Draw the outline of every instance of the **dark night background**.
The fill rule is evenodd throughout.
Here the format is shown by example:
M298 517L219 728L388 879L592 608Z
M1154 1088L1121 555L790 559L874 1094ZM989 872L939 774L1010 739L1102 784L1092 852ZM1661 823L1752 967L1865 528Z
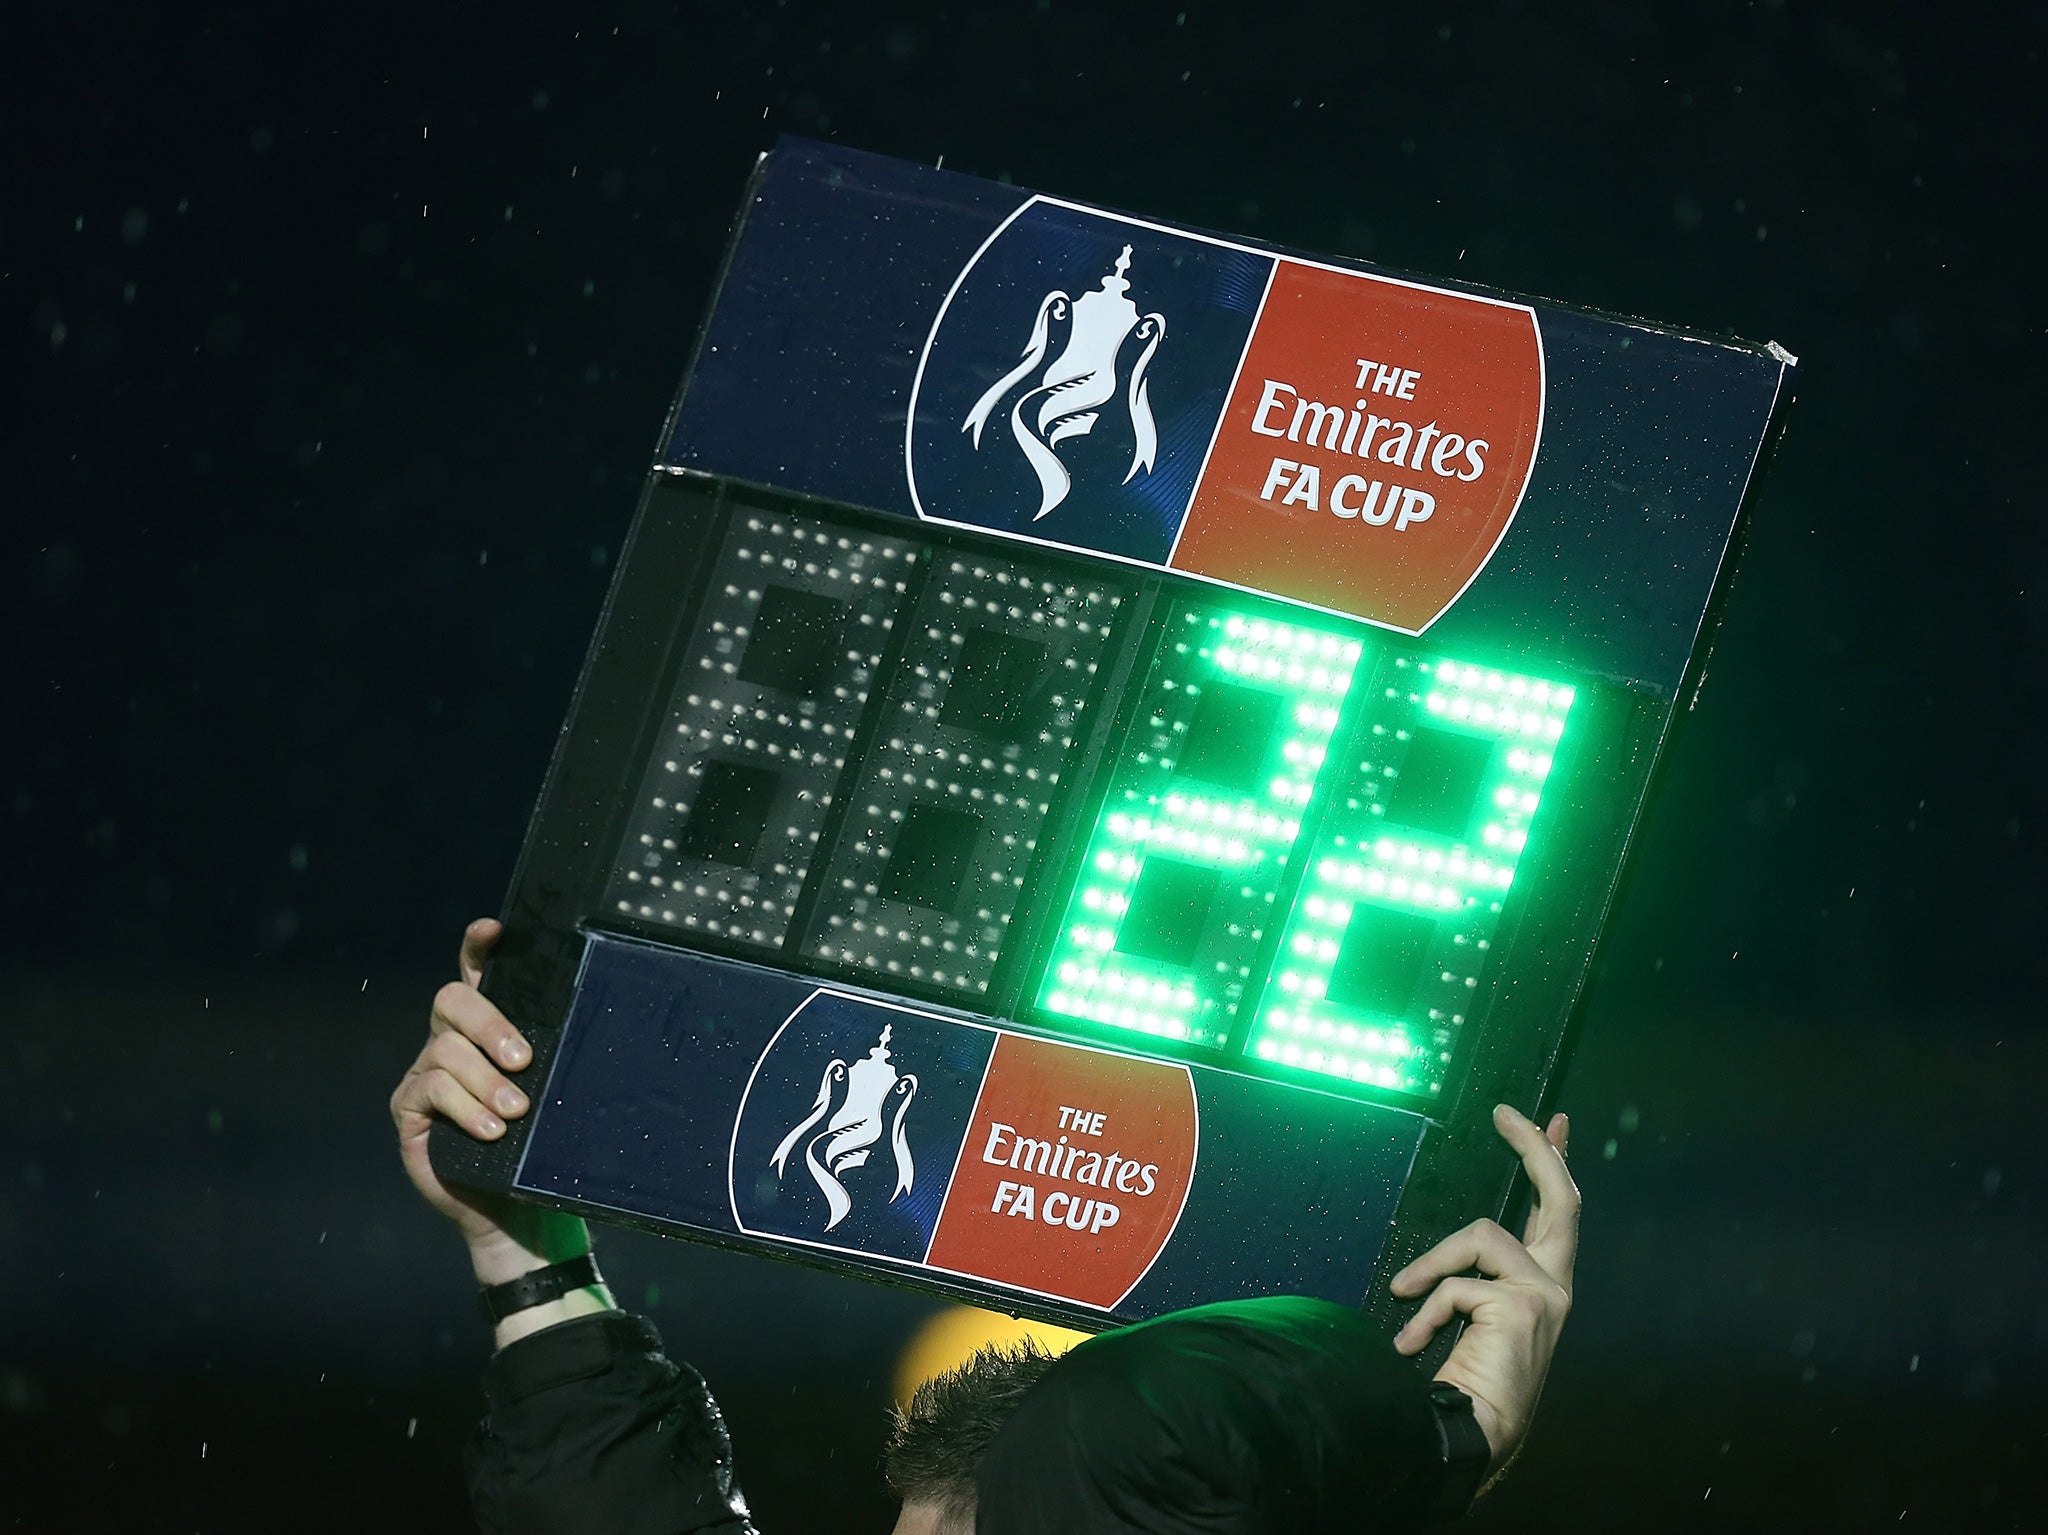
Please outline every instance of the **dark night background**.
M1588 1208L1578 1301L1531 1444L1482 1522L1542 1529L2022 1529L2040 1517L2048 1356L2040 1101L2048 547L2040 522L2042 6L1821 3L1268 7L1043 0L926 8L786 5L256 8L66 2L0 11L0 342L7 443L0 501L6 694L0 729L0 1525L27 1530L463 1528L458 1458L485 1353L458 1244L405 1188L384 1111L467 917L495 909L753 156L787 129L1112 205L1789 346L1806 364L1700 703L1676 737L1609 934L1563 1099ZM768 1530L887 1528L875 1461L891 1364L927 1301L647 1238L600 1238L620 1290L708 1372L736 1427L742 1475Z

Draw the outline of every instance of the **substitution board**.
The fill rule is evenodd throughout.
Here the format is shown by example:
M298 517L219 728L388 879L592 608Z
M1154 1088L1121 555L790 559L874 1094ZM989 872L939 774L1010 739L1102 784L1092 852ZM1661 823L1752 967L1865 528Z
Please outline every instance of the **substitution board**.
M791 140L761 162L513 878L486 990L536 1044L536 1108L490 1147L438 1127L432 1149L442 1176L612 1220L890 1279L1088 1327L1234 1296L1295 1292L1384 1308L1384 1276L1467 1219L1504 1210L1515 1167L1490 1126L1496 1101L1542 1111L1657 754L1685 690L1793 363L1788 353L1267 248L841 149Z

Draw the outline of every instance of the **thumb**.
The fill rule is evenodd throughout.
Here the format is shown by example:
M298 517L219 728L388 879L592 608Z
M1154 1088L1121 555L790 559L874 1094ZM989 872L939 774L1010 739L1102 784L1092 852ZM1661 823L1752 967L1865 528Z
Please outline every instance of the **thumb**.
M471 922L465 930L459 957L459 971L464 983L473 986L480 984L484 964L503 931L503 924L495 918L480 918Z

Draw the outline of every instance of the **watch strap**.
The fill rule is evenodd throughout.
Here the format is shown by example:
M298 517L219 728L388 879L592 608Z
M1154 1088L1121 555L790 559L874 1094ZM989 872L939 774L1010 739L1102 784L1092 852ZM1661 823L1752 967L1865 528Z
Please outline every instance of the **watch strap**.
M479 1307L486 1321L493 1326L512 1315L555 1300L575 1290L603 1284L592 1253L585 1254L538 1269L505 1283L479 1289Z
M1467 1513L1482 1484L1492 1458L1492 1448L1475 1416L1471 1399L1462 1390L1446 1382L1432 1382L1428 1393L1436 1425L1441 1472L1426 1513L1431 1520L1460 1518Z

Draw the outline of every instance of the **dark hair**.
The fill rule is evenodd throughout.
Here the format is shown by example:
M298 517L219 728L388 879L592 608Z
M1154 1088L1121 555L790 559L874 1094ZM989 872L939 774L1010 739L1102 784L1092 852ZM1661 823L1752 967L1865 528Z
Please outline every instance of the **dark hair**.
M905 1502L936 1504L948 1526L960 1521L961 1531L971 1530L976 1499L975 1474L984 1453L1019 1401L1052 1366L1056 1357L1028 1338L1016 1344L983 1346L966 1362L917 1386L907 1409L897 1411L883 1461L884 1474L892 1490Z

